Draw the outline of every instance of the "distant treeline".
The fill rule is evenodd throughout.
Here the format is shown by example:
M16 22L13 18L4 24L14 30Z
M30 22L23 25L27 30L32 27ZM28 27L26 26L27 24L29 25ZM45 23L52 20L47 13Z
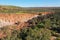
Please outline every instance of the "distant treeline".
M0 13L28 13L41 12L52 12L52 11L56 12L60 12L60 7L23 7L11 6L0 6Z

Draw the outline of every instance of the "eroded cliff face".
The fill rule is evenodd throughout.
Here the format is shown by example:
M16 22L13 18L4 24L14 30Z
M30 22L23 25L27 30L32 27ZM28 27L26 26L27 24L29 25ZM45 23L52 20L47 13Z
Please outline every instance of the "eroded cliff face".
M24 14L0 14L0 27L6 26L9 25L19 24L25 22L26 22L31 19L40 15L35 14L30 14L26 13Z
M27 20L31 20L31 19L39 16L40 15L38 14L43 15L51 14L51 12L42 12L38 13L31 13L33 14L28 13L18 14L11 14L13 13L9 14L0 13L0 28L6 26L13 25L18 24L16 25L29 21Z

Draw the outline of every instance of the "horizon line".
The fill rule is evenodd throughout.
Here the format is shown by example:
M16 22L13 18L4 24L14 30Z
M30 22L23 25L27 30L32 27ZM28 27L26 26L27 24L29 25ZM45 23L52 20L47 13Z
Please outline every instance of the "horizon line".
M60 7L60 6L25 6L13 5L1 5L0 3L0 6L11 6L22 7Z

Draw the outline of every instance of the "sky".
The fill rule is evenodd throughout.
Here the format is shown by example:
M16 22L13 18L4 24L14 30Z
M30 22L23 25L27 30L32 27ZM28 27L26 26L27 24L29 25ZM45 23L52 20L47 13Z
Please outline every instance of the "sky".
M10 5L23 7L60 7L60 0L0 0L0 5Z

